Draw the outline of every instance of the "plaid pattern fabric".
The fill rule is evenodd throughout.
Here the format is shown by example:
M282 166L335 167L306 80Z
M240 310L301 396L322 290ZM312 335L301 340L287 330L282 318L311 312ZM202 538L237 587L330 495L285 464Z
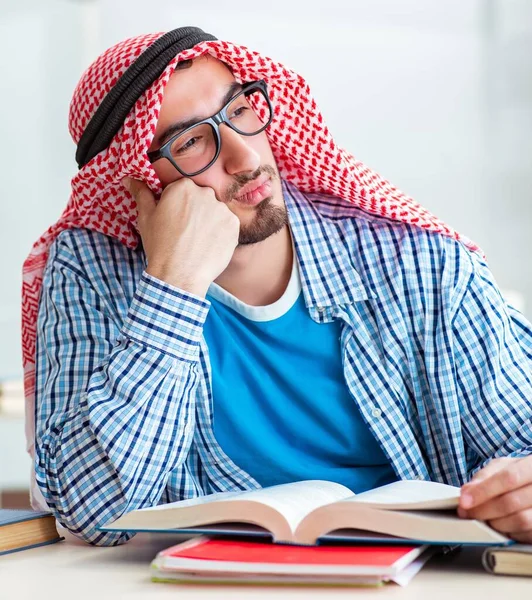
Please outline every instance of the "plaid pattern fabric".
M505 304L482 257L454 239L369 213L325 194L304 194L285 181L283 187L300 270L304 297L311 318L319 322L342 319L341 345L346 383L363 416L400 478L430 479L459 486L493 457L527 455L532 449L532 327L521 314ZM210 364L202 330L210 303L144 274L145 255L103 234L80 228L62 232L52 245L44 276L38 323L36 399L36 479L49 506L62 524L91 543L112 544L126 541L132 534L100 533L95 528L129 510L215 492L251 489L259 485L226 456L214 438Z

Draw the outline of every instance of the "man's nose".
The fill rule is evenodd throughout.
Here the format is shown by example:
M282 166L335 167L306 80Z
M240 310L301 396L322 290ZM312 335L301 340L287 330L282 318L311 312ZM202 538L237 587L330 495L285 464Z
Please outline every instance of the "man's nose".
M246 137L239 134L226 125L220 126L221 146L221 155L220 157L223 161L226 172L232 175L243 172L250 171L254 171L260 167L260 154L253 149L246 139Z

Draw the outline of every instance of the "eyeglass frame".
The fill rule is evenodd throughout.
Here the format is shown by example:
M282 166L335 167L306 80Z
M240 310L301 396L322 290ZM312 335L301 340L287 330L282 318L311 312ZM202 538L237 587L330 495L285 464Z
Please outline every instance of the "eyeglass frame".
M219 129L220 125L225 124L238 134L250 137L258 134L264 131L271 123L273 119L273 108L268 94L267 85L265 80L258 80L242 84L242 89L229 100L217 113L190 126L172 136L158 149L147 153L148 158L152 164L156 161L162 158L166 158L179 173L185 177L192 177L200 174L207 170L215 163L219 156L221 151L221 137ZM209 124L215 133L216 153L212 160L204 168L192 173L186 173L177 165L171 154L170 148L177 138L202 124ZM259 88L267 102L270 113L270 117L265 125L253 133L244 133L233 125L227 116L227 110L232 103L241 95L254 91Z

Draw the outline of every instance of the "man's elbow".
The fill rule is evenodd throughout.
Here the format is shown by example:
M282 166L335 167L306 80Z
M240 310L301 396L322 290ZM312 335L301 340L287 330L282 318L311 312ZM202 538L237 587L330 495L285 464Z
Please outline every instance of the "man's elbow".
M100 531L96 528L92 528L81 530L65 527L65 528L77 538L93 546L102 546L106 547L117 546L125 543L131 539L136 534L133 532L110 532Z

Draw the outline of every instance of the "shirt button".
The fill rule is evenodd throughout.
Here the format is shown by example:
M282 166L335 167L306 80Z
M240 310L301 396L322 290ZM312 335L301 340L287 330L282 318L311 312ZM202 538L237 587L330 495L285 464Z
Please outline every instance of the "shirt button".
M379 418L381 416L382 412L380 409L376 408L375 407L372 411L372 416L376 418Z
M317 309L319 313L323 313L325 311L325 307L317 307Z

